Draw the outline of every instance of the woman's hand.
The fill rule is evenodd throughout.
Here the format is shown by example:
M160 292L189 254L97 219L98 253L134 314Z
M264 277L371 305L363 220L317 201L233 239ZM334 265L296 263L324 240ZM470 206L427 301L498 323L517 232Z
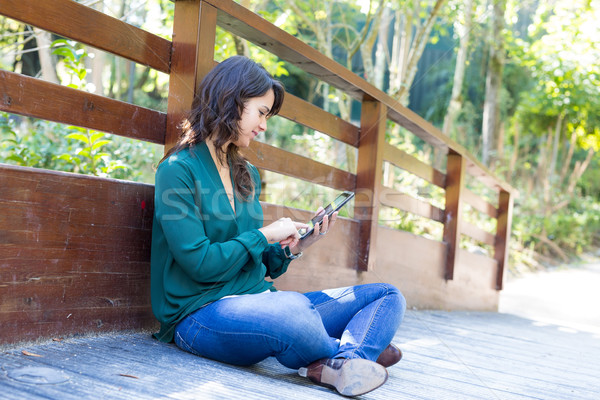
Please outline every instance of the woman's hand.
M289 245L290 250L293 254L297 254L304 250L319 240L323 238L326 233L333 227L337 218L338 212L334 212L329 219L327 215L324 216L322 221L314 227L313 233L303 239L298 241L293 245ZM324 208L320 207L315 214L316 216L324 212Z
M291 247L297 245L300 238L299 229L307 228L308 224L293 221L289 218L280 218L280 219L266 226L259 229L266 238L269 243L279 242L283 247L287 245Z

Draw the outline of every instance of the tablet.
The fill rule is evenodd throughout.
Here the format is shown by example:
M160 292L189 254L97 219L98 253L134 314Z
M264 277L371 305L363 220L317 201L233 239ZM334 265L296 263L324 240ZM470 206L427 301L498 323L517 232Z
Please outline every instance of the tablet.
M354 197L354 192L345 191L336 197L332 202L325 206L323 212L318 215L314 217L307 223L310 227L299 230L302 239L303 239L313 233L315 226L320 223L325 215L329 217L335 212L339 210L349 201Z

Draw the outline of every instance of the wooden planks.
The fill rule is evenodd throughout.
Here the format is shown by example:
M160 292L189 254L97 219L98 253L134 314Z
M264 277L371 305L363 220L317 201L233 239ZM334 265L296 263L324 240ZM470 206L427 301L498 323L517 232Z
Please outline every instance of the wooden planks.
M516 196L518 194L517 190L497 177L486 167L472 156L468 156L466 162L466 169L468 173L490 188L498 192L503 190ZM460 154L467 154L466 150Z
M384 160L419 177L424 180L441 188L446 188L446 175L429 165L417 159L411 155L387 143L383 147L383 156Z
M340 190L354 190L356 183L356 179L355 175L343 170L332 167L302 156L259 142L253 141L248 149L243 150L244 156L254 165L259 168L280 173L300 179Z
M465 187L464 190L464 202L470 205L475 209L482 213L487 215L492 218L497 218L498 213L496 207L484 200L482 198Z
M501 290L503 286L504 269L508 268L509 252L509 243L511 232L511 227L513 204L513 198L509 192L501 191L499 194L499 200L498 217L495 247L495 258L498 264L496 283L496 289Z
M381 193L380 198L381 204L389 207L393 207L442 223L444 222L444 210L441 209L427 202L415 198L409 195L384 186L380 191Z
M496 241L494 235L476 226L465 221L463 221L461 225L461 233L470 237L476 240L491 246L495 246Z
M403 361L388 369L389 377L384 386L359 398L367 400L493 399L512 400L548 399L559 400L595 400L600 390L600 345L597 335L506 314L475 312L407 311L404 320L393 340L403 351ZM68 400L99 398L110 400L183 399L247 400L291 398L301 400L340 399L335 392L313 384L298 375L296 370L284 367L272 357L250 367L238 367L196 356L152 339L148 332L80 338L68 338L60 342L51 341L5 349L0 355L0 398ZM49 368L67 378L63 383L45 385L20 382L10 378L19 368ZM23 349L40 357L23 356ZM156 368L166 364L169 368Z
M170 67L171 42L153 34L71 0L1 0L0 5L0 14L77 41L151 67L162 72L169 73Z
M445 219L444 224L443 240L448 246L447 250L445 279L449 280L453 279L454 271L459 249L462 218L462 200L465 184L465 161L462 155L450 151L448 155L446 183Z
M198 85L202 79L214 66L214 50L216 30L216 10L210 5L200 1L178 1L175 5L175 12L173 34L173 51L168 100L167 123L165 138L165 152L175 145L180 135L179 125L191 108Z
M356 181L356 195L354 213L354 217L360 221L358 244L359 248L358 255L358 270L367 271L374 269L376 252L371 250L376 247L379 211L383 161L383 148L385 141L385 117L388 107L377 101L364 100L362 104L361 111L361 135L358 150L359 154L358 159Z
M359 128L352 124L310 103L286 92L283 105L279 115L285 118L328 135L331 137L354 147L358 147L359 133Z
M15 73L0 70L0 110L8 112L62 123L69 124L160 144L164 143L164 132L166 121L166 117L164 113L156 111L100 96Z
M149 268L151 229L153 210L153 186L64 173L0 165L0 302L0 324L3 330L0 340L0 344L21 340L34 340L41 337L148 327L156 324L150 309Z

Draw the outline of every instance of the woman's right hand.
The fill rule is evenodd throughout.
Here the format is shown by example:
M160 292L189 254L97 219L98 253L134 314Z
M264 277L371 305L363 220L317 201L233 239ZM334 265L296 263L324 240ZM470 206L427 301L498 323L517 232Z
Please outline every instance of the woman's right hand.
M266 238L269 243L279 242L283 245L293 246L297 244L300 238L299 229L307 228L309 226L304 223L296 222L289 218L280 218L280 219L270 224L259 229Z

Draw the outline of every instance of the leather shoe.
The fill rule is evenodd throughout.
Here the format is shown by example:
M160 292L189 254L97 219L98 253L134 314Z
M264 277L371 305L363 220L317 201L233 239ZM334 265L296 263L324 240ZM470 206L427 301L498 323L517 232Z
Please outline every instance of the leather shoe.
M399 362L402 358L402 353L400 349L396 346L390 343L387 348L380 354L376 361L379 364L387 368Z
M381 386L387 381L388 375L387 370L383 366L371 361L364 359L348 359L340 358L338 359L322 359L314 362L306 367L300 368L298 372L300 376L307 377L313 382L322 386L334 389L341 394L345 396L358 396L369 392Z

